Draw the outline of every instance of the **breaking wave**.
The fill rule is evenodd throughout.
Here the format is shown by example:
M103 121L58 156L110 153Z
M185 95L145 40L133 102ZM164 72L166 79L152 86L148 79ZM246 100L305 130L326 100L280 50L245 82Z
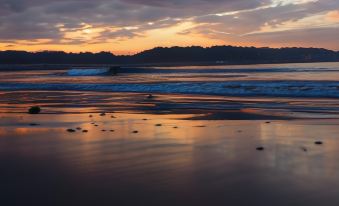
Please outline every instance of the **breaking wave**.
M200 94L229 96L261 96L284 97L326 97L339 98L339 81L257 81L231 81L229 82L171 82L167 83L137 84L130 83L126 84L52 84L48 83L44 84L28 83L0 83L0 90L38 90L61 91L89 91L112 92L129 92L152 93L161 93Z

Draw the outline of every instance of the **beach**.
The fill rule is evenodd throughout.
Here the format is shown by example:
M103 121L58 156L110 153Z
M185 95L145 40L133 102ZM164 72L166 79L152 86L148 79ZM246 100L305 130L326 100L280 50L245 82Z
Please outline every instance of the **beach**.
M249 205L338 205L339 179L339 132L338 63L263 66L239 66L227 73L218 70L202 73L196 68L184 68L177 72L141 73L128 73L117 77L97 76L66 76L67 71L26 71L4 72L0 80L0 159L2 166L0 172L1 198L4 205L181 205ZM27 114L28 109L32 106L40 106L41 114Z

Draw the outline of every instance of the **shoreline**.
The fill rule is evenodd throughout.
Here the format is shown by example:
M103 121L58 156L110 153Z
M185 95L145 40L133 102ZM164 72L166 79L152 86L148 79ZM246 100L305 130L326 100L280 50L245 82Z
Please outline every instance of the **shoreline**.
M300 64L324 63L338 63L339 61L304 61L306 62L298 61L294 61L296 62L290 61L292 62L261 62L243 63L243 62L223 64L217 64L212 62L202 63L166 63L144 64L43 64L45 63L37 64L0 64L0 72L17 71L30 71L47 70L45 71L52 70L64 70L68 68L75 67L121 67L121 72L124 68L133 69L146 68L165 67L163 68L170 67L174 67L197 66L242 66L265 65L277 65Z
M278 97L274 98L270 97L230 97L224 96L202 95L162 94L154 93L151 99L147 98L149 93L133 93L129 92L123 93L110 92L44 91L5 91L1 92L2 98L0 101L0 114L12 113L21 114L25 114L30 106L41 106L43 114L92 114L104 112L110 113L110 112L154 114L163 115L168 114L179 115L183 114L190 115L196 115L191 120L273 120L320 119L339 119L339 110L336 98L288 98Z

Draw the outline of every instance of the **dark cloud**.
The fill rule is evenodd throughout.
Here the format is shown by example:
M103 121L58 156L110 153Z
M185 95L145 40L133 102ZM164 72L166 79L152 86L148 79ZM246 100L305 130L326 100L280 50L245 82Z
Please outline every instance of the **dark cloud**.
M70 43L80 43L86 40L79 38L65 38L65 31L80 31L85 23L94 27L101 27L105 28L93 42L103 41L114 39L125 39L142 36L145 31L152 29L172 26L184 21L196 22L197 26L189 30L179 32L184 36L194 32L212 38L222 39L226 37L242 41L242 39L258 38L253 36L241 37L245 34L257 31L266 24L272 27L278 27L285 21L296 21L300 19L337 9L339 9L339 0L320 0L302 4L295 4L300 1L284 0L290 3L274 7L269 7L273 0L158 0L42 0L0 0L0 42L8 42L20 40L48 39L56 44L63 39ZM286 32L269 38L280 38L291 42L290 34ZM228 15L212 15L216 13L235 12ZM137 27L131 30L124 27ZM107 28L120 28L113 30Z

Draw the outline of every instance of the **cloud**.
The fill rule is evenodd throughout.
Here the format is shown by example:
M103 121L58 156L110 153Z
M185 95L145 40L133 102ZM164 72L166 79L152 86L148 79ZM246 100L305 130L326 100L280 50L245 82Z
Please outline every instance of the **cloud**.
M327 18L331 21L339 22L339 10L334 10L336 11L331 11L327 13Z
M175 31L177 35L187 36L192 35L199 38L214 39L222 43L236 43L240 44L258 41L258 35L263 35L267 33L277 32L281 35L270 35L271 43L275 37L279 43L280 39L286 39L291 45L296 42L290 38L291 34L283 31L287 30L296 31L300 34L313 29L323 29L325 23L328 30L321 30L324 34L332 28L337 28L339 4L338 0L199 0L169 0L163 1L153 0L30 0L0 0L0 43L6 42L14 45L20 42L29 41L58 44L82 44L111 43L124 41L127 47L128 41L134 38L141 39L156 30L168 31L168 28L181 28ZM189 28L177 27L179 25L187 25L190 24ZM314 20L323 21L323 23L314 23ZM165 38L163 41L172 41Z

